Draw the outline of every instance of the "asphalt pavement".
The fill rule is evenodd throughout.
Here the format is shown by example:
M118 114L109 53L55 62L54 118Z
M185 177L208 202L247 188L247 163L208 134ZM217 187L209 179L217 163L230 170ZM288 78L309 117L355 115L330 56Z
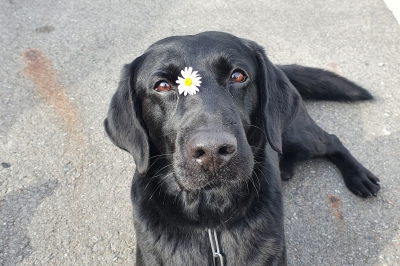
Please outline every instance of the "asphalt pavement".
M193 34L209 30L225 31L255 41L264 46L271 61L282 64L293 63L325 68L350 78L369 90L375 97L375 101L352 104L324 102L307 102L312 117L326 130L339 136L355 157L381 179L381 190L376 198L361 199L347 190L336 167L326 160L315 160L299 164L294 179L283 184L286 216L285 222L289 265L400 265L400 201L399 182L400 124L400 27L383 0L356 1L334 0L288 0L186 1L124 0L92 1L8 0L0 3L0 226L0 265L133 265L135 258L135 239L129 195L130 183L135 167L131 156L112 145L102 127L110 99L116 88L122 66L141 54L150 44L166 36Z

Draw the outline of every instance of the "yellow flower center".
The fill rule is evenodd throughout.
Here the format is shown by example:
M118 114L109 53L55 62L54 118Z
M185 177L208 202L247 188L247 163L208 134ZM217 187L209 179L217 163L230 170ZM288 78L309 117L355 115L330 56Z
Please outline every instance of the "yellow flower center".
M191 86L192 82L192 79L190 77L186 77L188 78L185 78L184 83L186 86Z

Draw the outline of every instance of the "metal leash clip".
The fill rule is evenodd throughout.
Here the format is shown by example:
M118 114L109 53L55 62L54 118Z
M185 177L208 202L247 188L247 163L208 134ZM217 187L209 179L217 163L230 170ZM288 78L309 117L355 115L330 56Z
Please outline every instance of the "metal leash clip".
M219 257L220 265L220 266L224 266L223 259L223 257L221 253L220 252L219 245L217 237L216 231L214 228L213 230L215 242L215 246L213 239L211 229L208 229L208 232L211 245L213 256L213 260L214 266L218 265L216 263L216 262Z

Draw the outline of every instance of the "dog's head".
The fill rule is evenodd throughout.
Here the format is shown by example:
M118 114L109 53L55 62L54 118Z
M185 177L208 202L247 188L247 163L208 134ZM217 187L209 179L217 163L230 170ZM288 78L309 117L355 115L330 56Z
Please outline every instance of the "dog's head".
M156 182L166 184L169 189L188 192L202 190L235 187L242 183L251 182L257 160L263 156L264 146L268 143L277 153L282 151L282 133L296 115L299 103L299 96L284 74L269 61L261 47L253 42L220 32L207 32L198 35L172 37L161 40L149 47L146 52L124 68L119 87L112 99L109 112L104 124L108 134L115 144L133 155L139 176L144 176L151 171L151 178L162 177ZM178 85L176 81L185 67L192 67L201 77L201 85L197 94L184 96L178 93Z

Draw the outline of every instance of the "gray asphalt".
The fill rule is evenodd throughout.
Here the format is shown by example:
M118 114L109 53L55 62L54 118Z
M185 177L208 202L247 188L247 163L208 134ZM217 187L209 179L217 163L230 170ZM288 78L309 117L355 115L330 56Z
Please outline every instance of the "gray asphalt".
M330 69L351 79L370 90L377 100L370 102L353 104L318 102L308 102L309 113L328 132L336 134L356 157L381 179L381 190L377 198L360 199L347 190L336 167L326 160L316 160L299 164L294 179L283 184L286 212L286 231L289 265L400 265L400 197L398 180L400 145L400 26L382 0L356 1L334 0L304 0L282 1L263 0L211 1L142 1L134 0L88 1L10 0L0 2L0 81L0 265L133 265L135 257L135 238L129 196L130 182L135 166L130 155L119 150L107 139L102 127L110 99L116 88L122 65L131 61L153 42L171 35L193 34L208 30L221 30L256 41L264 46L271 60L276 63L294 63Z

